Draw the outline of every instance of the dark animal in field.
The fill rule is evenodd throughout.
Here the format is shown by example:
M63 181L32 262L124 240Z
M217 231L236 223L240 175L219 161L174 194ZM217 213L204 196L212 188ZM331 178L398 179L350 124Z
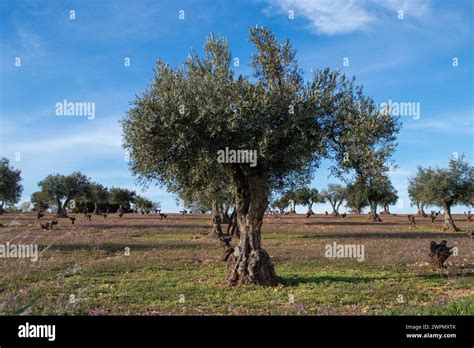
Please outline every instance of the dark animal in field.
M449 247L447 246L447 242L448 241L444 240L438 244L434 241L430 241L430 253L429 255L434 265L441 268L445 267L444 263L453 253L452 249L455 247Z
M122 218L124 214L123 211L120 211L118 214L119 218Z
M140 210L140 214L143 215L146 213L142 210L141 212Z
M167 215L165 214L160 213L160 220L166 219L167 217Z
M187 214L187 210L183 210L179 212L182 214Z
M311 212L307 212L306 214L306 218L309 218L311 216Z
M437 216L437 214L431 214L430 217L432 225L433 224Z
M48 222L47 222L44 224L42 224L40 223L41 228L47 230L53 230L53 226L58 224L58 221L56 220L52 220Z
M409 221L410 220L412 226L416 226L415 217L410 215Z
M145 212L147 215L150 214L150 210L146 210Z
M44 215L44 213L40 211L37 213L37 219L39 219L43 217Z
M105 219L106 219L108 214L107 213L103 213L105 214L102 214L104 218Z
M328 212L326 211L325 210L325 215L328 216Z
M74 225L76 218L74 217L69 217L70 221L71 219L71 224Z
M342 216L340 217L345 218L347 214L345 213L344 213L340 215Z
M467 216L468 221L471 222L472 222L472 216L469 211L469 214Z
M86 216L89 222L90 220L91 222L92 215L93 214L86 214Z

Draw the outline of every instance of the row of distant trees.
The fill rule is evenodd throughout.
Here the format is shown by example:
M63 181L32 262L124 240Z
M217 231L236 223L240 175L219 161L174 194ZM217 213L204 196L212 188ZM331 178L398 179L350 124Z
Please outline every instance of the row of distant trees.
M36 211L45 211L49 209L55 212L58 217L65 217L68 211L75 212L109 212L152 211L160 208L160 203L152 201L144 197L137 195L135 191L117 187L108 188L99 183L93 181L85 175L79 172L74 172L68 175L56 174L48 175L38 183L39 190L31 195L31 201L23 204L22 209L28 210L31 208ZM19 202L23 189L21 182L21 171L10 166L8 159L1 158L0 202L1 212L5 206L11 206Z
M372 216L376 218L378 206L382 207L385 214L390 214L389 206L396 204L399 196L387 176L383 176L382 180L372 182L360 176L346 186L338 184L331 184L325 189L320 192L315 188L303 187L293 190L288 190L272 201L271 207L283 214L288 208L288 212L295 212L295 205L308 206L308 215L313 214L312 208L313 204L329 202L332 208L332 215L339 215L339 209L342 203L354 213L360 214L364 208L369 207ZM458 159L451 159L448 168L419 167L415 176L409 178L408 193L413 205L417 207L419 215L426 216L425 207L438 207L444 210L445 222L445 229L451 231L458 230L451 216L451 208L457 205L474 206L474 168L462 157Z

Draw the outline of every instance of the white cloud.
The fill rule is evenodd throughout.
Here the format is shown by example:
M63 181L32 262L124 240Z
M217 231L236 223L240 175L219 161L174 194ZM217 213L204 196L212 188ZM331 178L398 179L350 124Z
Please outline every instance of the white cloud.
M309 20L309 28L319 33L333 35L368 29L372 25L379 21L389 13L397 20L398 10L403 11L404 17L413 18L420 18L426 15L429 11L429 7L425 0L356 0L265 0L270 5L265 11L268 15L273 12L282 13L286 13L293 9L295 17L302 16Z

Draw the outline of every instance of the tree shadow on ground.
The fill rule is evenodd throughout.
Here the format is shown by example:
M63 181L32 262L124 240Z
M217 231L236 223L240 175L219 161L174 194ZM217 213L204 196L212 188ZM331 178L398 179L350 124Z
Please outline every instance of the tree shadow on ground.
M149 243L145 244L121 243L101 243L93 244L89 243L79 244L78 243L72 244L53 244L49 246L47 245L38 244L38 248L40 252L45 249L57 251L90 251L121 252L125 250L125 248L130 248L130 250L134 250L147 251L154 250L156 251L170 249L193 249L197 247L207 247L207 243L197 242L190 243L188 242L174 242Z
M336 276L327 275L323 276L295 276L281 277L281 281L283 285L288 286L295 286L301 284L310 284L308 283L318 284L328 282L332 282L355 283L353 284L362 283L369 283L373 281L380 280L389 279L389 277L360 277L340 276Z

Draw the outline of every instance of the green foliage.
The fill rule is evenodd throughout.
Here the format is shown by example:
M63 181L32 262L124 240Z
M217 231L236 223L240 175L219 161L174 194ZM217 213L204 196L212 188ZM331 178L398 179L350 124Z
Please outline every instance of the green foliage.
M32 204L33 204L33 210L38 211L43 211L49 208L50 208L50 198L48 194L42 191L37 191L32 194L30 199Z
M368 206L368 195L366 182L362 176L358 176L352 183L349 183L346 187L346 207L350 208L352 212L361 213L362 209Z
M153 209L154 203L150 200L138 195L137 194L134 201L135 209L136 209L140 211L144 211Z
M367 178L366 183L366 187L367 199L372 213L376 214L377 206L380 205L385 206L398 199L396 191L393 187L388 176L383 174L381 175L375 175Z
M254 69L255 81L241 75L235 80L230 67L230 56L226 39L210 36L205 43L203 59L193 52L182 67L174 69L159 59L156 66L154 79L149 88L135 100L134 105L122 121L125 147L130 153L130 168L142 181L155 180L175 192L190 189L197 191L208 190L211 182L218 182L224 177L230 177L229 168L237 168L245 177L254 175L263 176L270 192L299 182L304 183L323 157L334 158L344 171L354 167L360 172L370 172L384 165L393 150L398 123L392 116L377 112L374 101L362 95L362 89L336 71L323 70L315 73L310 83L304 83L295 58L295 53L288 41L279 44L273 34L266 28L251 28L250 40L256 49L251 65ZM258 164L255 169L246 164L216 163L217 151L228 148L257 150Z
M96 204L101 203L107 203L109 199L109 193L107 188L102 185L98 183L92 182L91 184L90 182L88 189L88 193L86 199L91 201Z
M340 206L345 199L346 195L346 190L342 185L338 184L329 184L327 188L326 189L322 191L321 196L322 194L323 201L329 201L329 202L333 208L333 213L338 213L338 210Z
M285 209L290 205L290 202L287 196L283 195L277 199L273 200L271 204L272 207L278 209L280 213L284 213Z
M20 200L23 189L21 182L21 171L10 166L8 158L2 157L0 160L0 204L2 209L5 205L10 206L16 204Z

